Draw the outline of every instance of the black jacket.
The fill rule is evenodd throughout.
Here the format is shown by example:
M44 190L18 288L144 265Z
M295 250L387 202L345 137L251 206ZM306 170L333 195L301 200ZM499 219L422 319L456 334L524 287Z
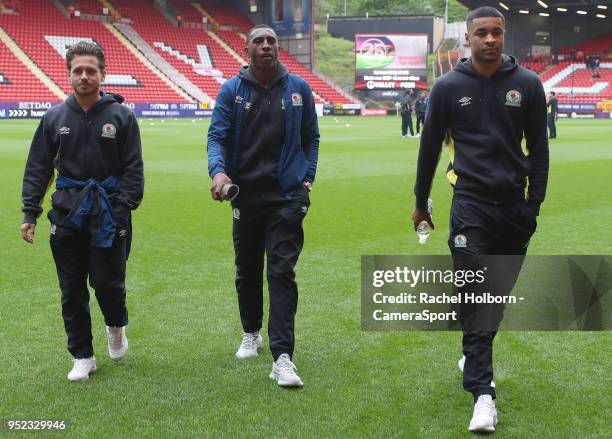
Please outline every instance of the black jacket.
M557 114L558 112L558 101L556 97L554 96L552 96L549 101L548 104L549 112L552 113Z
M119 192L109 194L113 208L115 219L118 225L126 225L130 211L137 208L142 200L144 187L143 165L139 130L136 117L129 109L121 104L123 100L122 96L101 92L101 99L85 113L72 94L65 102L48 110L41 120L31 145L24 174L22 195L24 218L24 222L36 224L36 219L42 212L41 203L54 175L54 169L63 176L79 180L87 180L91 178L101 181L110 176L117 176L121 181L121 188ZM49 214L53 222L61 224L65 216L73 207L81 189L77 188L57 190L52 196L53 211Z
M426 112L427 104L427 99L425 98L418 98L415 102L414 108L417 115L421 115L424 116Z
M282 82L288 71L282 63L278 62L275 76L266 87L262 86L252 72L251 67L247 66L240 69L238 76L249 83L251 92L248 103L246 103L242 120L240 150L239 175L235 182L243 188L257 186L262 190L280 192L277 176L277 170L285 135L285 111L283 99L284 92Z
M402 114L407 114L411 115L413 110L413 100L411 96L407 94L402 97L401 102L401 108L400 110Z
M504 55L502 67L489 79L478 73L469 58L460 60L454 69L437 80L429 97L424 127L421 138L415 190L417 208L425 208L430 191L443 140L448 135L451 162L447 170L447 176L457 194L463 194L496 204L511 203L527 198L536 213L545 196L548 175L549 157L546 127L546 99L542 85L536 74L519 66L515 58ZM523 136L526 140L525 150L522 145ZM527 183L529 191L525 194Z

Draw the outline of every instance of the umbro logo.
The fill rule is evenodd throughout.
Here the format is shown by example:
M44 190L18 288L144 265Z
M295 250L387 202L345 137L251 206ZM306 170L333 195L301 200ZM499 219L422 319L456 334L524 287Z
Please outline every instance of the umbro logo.
M466 106L471 104L471 98L466 96L460 99L459 100L460 106Z
M59 134L61 135L65 135L70 134L70 128L64 126L59 129Z

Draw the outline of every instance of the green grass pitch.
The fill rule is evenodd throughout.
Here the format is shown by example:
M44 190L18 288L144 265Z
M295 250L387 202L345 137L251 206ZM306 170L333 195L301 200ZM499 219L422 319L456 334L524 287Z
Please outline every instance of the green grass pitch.
M254 361L240 362L233 357L241 336L235 291L230 208L211 199L204 148L209 120L145 120L141 122L146 178L145 199L134 217L134 243L128 266L129 354L123 362L114 365L107 357L101 314L93 296L91 303L98 371L85 383L69 383L66 378L70 365L60 311L59 290L48 243L49 224L45 217L40 220L34 247L19 238L21 178L35 121L0 121L0 238L2 242L0 332L0 419L61 419L69 421L68 437L147 437L454 438L469 437L467 427L471 414L471 396L463 391L456 363L461 353L459 332L363 332L360 328L360 256L370 254L447 254L448 218L451 190L443 175L449 153L443 152L433 189L435 231L426 246L419 246L410 224L418 140L400 138L400 118L320 118L321 139L319 168L305 225L305 246L297 270L300 291L294 360L306 386L300 391L281 390L267 377L272 364L267 346ZM495 378L498 390L499 438L610 438L611 333L502 332L495 342ZM551 162L548 194L530 250L530 254L612 254L611 145L612 120L559 120L557 139L550 144Z

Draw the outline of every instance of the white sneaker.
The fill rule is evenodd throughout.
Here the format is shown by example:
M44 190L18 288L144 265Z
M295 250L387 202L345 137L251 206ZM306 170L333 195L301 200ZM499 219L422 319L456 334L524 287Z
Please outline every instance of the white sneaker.
M466 359L465 354L458 362L458 366L461 371L462 372L463 372ZM491 387L495 388L496 386L494 382L495 381L491 381Z
M493 400L491 395L481 395L474 406L473 416L470 422L468 429L471 432L494 432L497 421L497 413L494 400Z
M106 326L106 329L108 341L108 350L109 356L112 360L117 361L121 360L126 354L128 350L128 341L125 334L125 327L118 327Z
M402 135L402 138L407 138L407 135Z
M278 385L284 387L302 387L303 383L300 377L296 373L297 369L290 359L288 354L281 354L277 360L273 362L271 374L269 375L270 379L277 381Z
M82 359L73 359L73 366L72 370L68 373L67 378L71 381L83 381L89 379L89 374L95 372L96 368L96 361L94 356Z
M245 359L254 357L258 356L257 351L261 345L263 341L262 337L258 331L251 333L243 333L243 337L242 342L238 350L235 355L238 359Z

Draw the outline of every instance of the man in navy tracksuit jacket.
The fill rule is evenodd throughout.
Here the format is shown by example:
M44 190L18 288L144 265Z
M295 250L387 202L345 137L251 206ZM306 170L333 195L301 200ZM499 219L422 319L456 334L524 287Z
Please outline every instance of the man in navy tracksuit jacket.
M514 58L502 54L505 23L503 15L494 8L481 7L468 14L466 38L472 48L472 57L458 62L454 70L438 79L430 94L419 154L415 187L416 207L412 215L415 226L425 219L433 227L426 205L444 138L449 142L450 163L447 169L447 177L454 189L451 211L449 245L456 270L479 268L479 255L517 255L521 262L536 226L536 219L546 192L549 160L546 130L546 100L542 85L536 74L519 66ZM460 308L464 356L459 365L464 371L463 387L473 394L475 403L473 416L469 431L494 431L497 420L492 360L492 343L503 314L503 308L487 309L484 314L477 305L462 304ZM520 269L520 263L504 271L500 294L509 294ZM458 291L468 291L472 284ZM524 137L526 141L523 149L521 142Z
M424 123L427 105L427 91L421 91L418 98L415 102L414 108L416 115L416 131L417 135L420 135L421 127Z
M245 52L251 60L250 66L242 68L237 76L224 83L217 98L208 135L208 151L209 173L213 180L211 192L214 199L222 200L225 186L236 183L241 190L233 203L233 237L237 268L236 279L240 316L244 332L241 346L235 354L240 359L255 357L262 340L260 333L263 315L263 281L264 255L267 255L267 276L270 299L270 312L268 324L269 343L274 362L270 377L280 385L290 387L303 385L291 360L294 348L294 324L298 298L298 292L294 269L303 246L302 222L310 205L309 196L315 177L318 155L319 133L312 91L304 80L290 73L278 59L278 45L275 32L266 25L258 25L249 32Z
M144 183L140 136L136 118L130 110L121 104L123 98L118 95L99 92L99 86L104 77L105 63L103 50L93 43L81 42L67 50L67 64L74 93L63 103L47 111L41 120L32 142L24 173L22 197L24 217L21 232L24 241L33 242L37 219L42 212L41 202L57 170L56 189L51 198L52 208L48 214L51 224L50 243L57 270L61 292L62 313L68 340L68 349L75 359L68 378L73 381L85 380L96 368L92 340L87 279L94 290L107 326L109 356L114 360L120 360L127 352L127 339L124 331L129 319L126 307L125 277L126 262L131 236L131 211L137 208L142 200Z

